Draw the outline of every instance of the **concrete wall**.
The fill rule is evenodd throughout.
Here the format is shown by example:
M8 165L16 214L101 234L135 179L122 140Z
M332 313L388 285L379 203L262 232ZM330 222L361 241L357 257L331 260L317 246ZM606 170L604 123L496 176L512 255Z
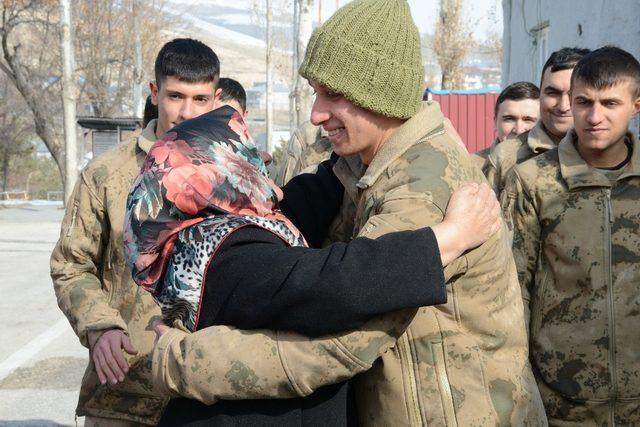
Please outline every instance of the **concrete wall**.
M640 0L503 0L504 33L503 38L504 51L502 81L503 87L514 82L524 80L539 84L541 67L539 39L541 27L548 25L546 30L548 43L547 50L549 54L557 49L568 46L586 47L592 49L608 44L616 45L632 53L636 58L640 58Z

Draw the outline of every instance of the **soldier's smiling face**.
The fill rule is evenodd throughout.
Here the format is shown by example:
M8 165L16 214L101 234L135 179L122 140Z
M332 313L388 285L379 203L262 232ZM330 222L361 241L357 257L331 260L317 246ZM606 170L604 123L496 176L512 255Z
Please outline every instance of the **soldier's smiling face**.
M547 68L543 76L540 89L540 119L547 130L549 132L559 139L563 138L573 125L573 120L571 112L569 94L570 90L572 69L556 71L552 73L551 68Z
M628 79L622 80L613 86L602 89L597 89L586 84L578 78L575 78L571 92L571 99L575 130L578 137L578 144L583 148L594 151L605 151L618 144L622 144L630 121L640 110L640 98L636 94L635 85ZM620 148L624 148L623 144Z
M322 126L327 133L333 149L338 155L343 156L359 154L365 166L369 164L378 151L391 135L403 122L402 120L383 116L355 105L341 94L334 92L313 80L309 82L315 92L315 98L311 113L311 122L317 126Z

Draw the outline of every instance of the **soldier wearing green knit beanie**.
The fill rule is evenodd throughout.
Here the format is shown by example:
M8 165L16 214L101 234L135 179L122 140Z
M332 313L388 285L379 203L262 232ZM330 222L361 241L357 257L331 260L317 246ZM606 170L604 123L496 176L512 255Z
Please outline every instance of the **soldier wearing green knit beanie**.
M352 236L376 238L395 231L412 230L440 223L453 191L469 180L486 186L483 175L447 127L438 104L420 101L424 75L421 59L420 39L406 0L355 0L340 9L313 33L299 72L316 91L310 121L325 130L335 153L341 156L333 170L345 187L343 211L355 213ZM384 352L371 369L357 377L354 384L359 420L364 425L547 425L544 408L528 359L528 344L521 293L506 228L502 228L491 240L457 259L446 268L448 304L420 308L392 351ZM374 349L377 343L367 342L362 346Z

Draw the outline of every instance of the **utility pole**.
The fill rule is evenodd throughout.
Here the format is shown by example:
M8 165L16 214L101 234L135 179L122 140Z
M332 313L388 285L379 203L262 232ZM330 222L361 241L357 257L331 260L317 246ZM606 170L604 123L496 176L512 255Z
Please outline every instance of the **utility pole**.
M132 0L132 13L135 51L133 91L133 96L134 116L142 119L143 113L144 102L142 98L142 92L143 88L142 79L142 71L143 67L142 62L142 47L140 29L140 15L139 0Z
M318 25L319 27L322 23L322 0L318 0Z
M271 59L272 61L272 42L271 31L272 19L271 0L266 0L266 127L267 139L266 137L267 144L266 148L269 153L273 153L273 143L272 139L273 125L273 114L272 95L273 89Z
M63 102L64 120L65 152L65 176L64 199L66 204L72 192L78 175L77 162L76 105L76 97L77 92L74 77L74 55L72 38L71 13L71 7L70 0L60 0L61 14L60 27L61 25L62 69Z

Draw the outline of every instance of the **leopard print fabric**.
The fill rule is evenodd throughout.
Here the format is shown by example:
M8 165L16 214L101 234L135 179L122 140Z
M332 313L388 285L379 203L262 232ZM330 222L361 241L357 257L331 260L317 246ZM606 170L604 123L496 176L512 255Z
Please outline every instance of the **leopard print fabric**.
M280 238L290 246L305 246L305 242L300 235L296 235L281 221L255 216L223 215L209 218L197 224L179 232L162 285L154 297L161 307L164 319L167 324L172 325L176 320L180 320L187 329L194 331L198 321L204 286L205 273L210 260L214 256L222 242L233 232L245 226L256 226L271 232Z

